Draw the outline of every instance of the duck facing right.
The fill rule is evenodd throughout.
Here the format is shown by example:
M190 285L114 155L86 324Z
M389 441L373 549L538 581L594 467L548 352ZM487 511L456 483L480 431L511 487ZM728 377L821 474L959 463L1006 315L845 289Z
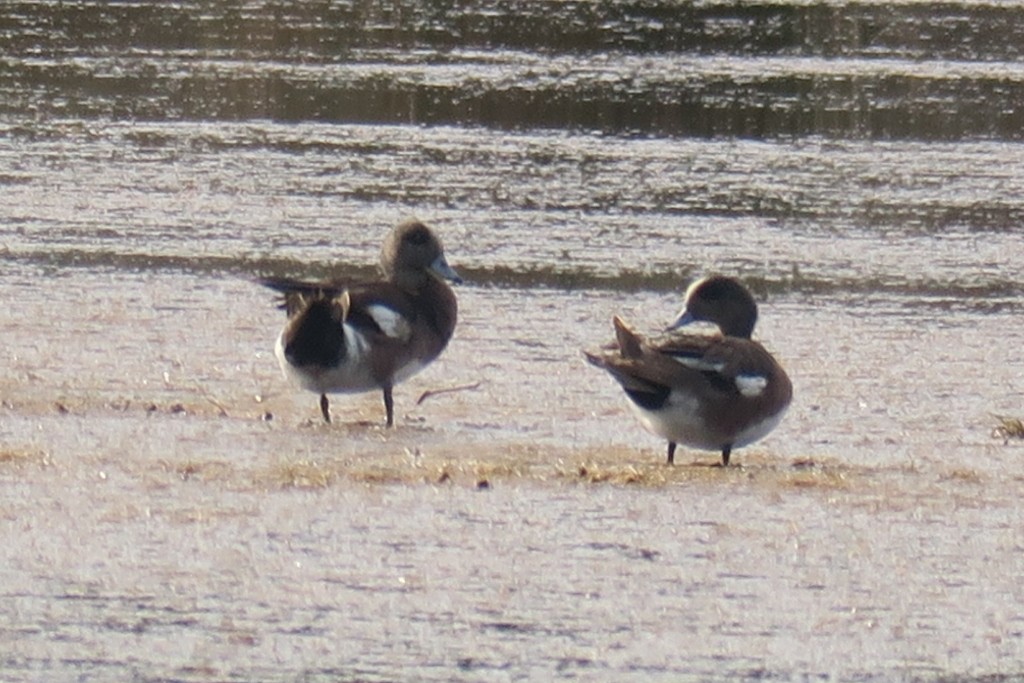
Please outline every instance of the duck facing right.
M761 344L751 339L758 315L756 302L746 287L733 277L712 275L697 280L687 288L683 310L668 329L669 334L650 340L631 330L619 316L612 319L617 342L597 352L583 352L589 363L608 372L623 387L630 404L646 429L668 441L667 464L673 464L678 443L696 449L721 452L721 466L728 466L732 451L761 439L778 425L792 400L792 385L784 369ZM693 334L677 332L679 328L701 320L718 326L719 334Z

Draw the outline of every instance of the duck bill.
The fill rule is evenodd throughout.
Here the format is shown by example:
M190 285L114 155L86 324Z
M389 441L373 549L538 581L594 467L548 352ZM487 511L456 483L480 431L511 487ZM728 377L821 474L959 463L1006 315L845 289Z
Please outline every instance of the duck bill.
M666 329L666 331L672 331L690 324L696 321L696 318L688 311L685 308L670 325Z
M440 276L456 284L461 284L463 281L461 277L450 267L443 255L441 255L431 263L430 268L431 270Z

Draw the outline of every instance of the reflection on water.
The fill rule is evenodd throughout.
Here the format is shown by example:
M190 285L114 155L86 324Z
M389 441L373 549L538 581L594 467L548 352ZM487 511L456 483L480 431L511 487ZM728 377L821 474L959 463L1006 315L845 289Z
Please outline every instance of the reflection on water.
M11 2L0 3L0 283L7 299L0 395L0 526L0 672L14 680L149 677L165 680L485 680L583 678L626 680L1010 680L1024 665L1019 589L1024 543L1015 517L1022 491L1016 450L989 438L993 414L1018 415L1024 402L1020 226L1024 217L1024 5L1018 2L718 2L481 0L474 2ZM371 275L383 232L410 213L436 225L461 275L459 329L443 359L399 389L400 429L388 434L358 423L379 414L378 397L344 397L339 425L310 427L310 397L284 384L271 353L281 314L251 278L259 273ZM686 281L712 269L742 275L763 303L758 333L793 376L797 399L783 424L736 468L660 467L663 446L631 421L613 384L584 367L578 349L608 340L612 313L654 330L676 311ZM423 390L478 385L415 404Z
M471 243L459 263L478 284L608 289L677 291L692 274L711 268L741 272L761 294L799 293L858 299L868 294L906 299L910 305L950 305L987 310L1019 306L1024 289L1018 274L1018 225L1023 216L1024 157L1017 146L996 140L954 145L914 142L830 141L765 142L674 139L636 140L542 132L509 134L473 129L269 123L55 121L6 125L0 156L7 168L7 258L44 265L317 275L334 268L360 276L372 273L381 231L403 212L429 211L452 241Z
M81 3L6 3L0 38L7 47L0 63L0 111L40 115L160 119L212 119L481 125L509 129L552 128L649 135L776 137L811 135L914 139L955 139L965 136L1019 139L1024 128L1024 81L1014 62L1020 58L1024 21L1021 4L783 4L575 3L558 1L526 4L482 3L473 8L416 2L386 10L375 3Z

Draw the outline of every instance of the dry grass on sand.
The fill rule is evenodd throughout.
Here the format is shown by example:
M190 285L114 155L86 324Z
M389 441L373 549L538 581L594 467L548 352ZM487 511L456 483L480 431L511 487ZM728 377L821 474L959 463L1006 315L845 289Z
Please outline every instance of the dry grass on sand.
M713 460L698 460L670 465L632 450L608 449L583 453L569 450L547 449L510 445L487 453L447 448L436 454L404 449L399 453L383 453L377 448L371 453L334 459L283 458L252 473L252 483L270 489L322 489L343 484L456 486L486 489L500 485L603 485L657 488L685 485L736 485L786 489L837 491L849 488L863 473L834 461L817 458L780 459L767 454L749 454L743 463L722 468Z
M1005 416L995 415L993 416L999 424L993 429L992 434L994 438L1002 438L1005 444L1011 439L1024 439L1024 423L1021 419Z

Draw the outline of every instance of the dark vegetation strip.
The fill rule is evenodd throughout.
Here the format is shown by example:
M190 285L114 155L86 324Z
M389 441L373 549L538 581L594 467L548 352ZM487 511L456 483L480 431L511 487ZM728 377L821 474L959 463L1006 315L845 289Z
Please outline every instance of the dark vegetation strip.
M306 263L284 258L268 257L158 255L94 250L52 250L0 252L0 260L38 267L55 273L65 269L90 269L100 272L178 272L210 277L253 279L271 275L318 279L341 276L357 281L375 277L377 269L369 265L324 262ZM873 297L906 297L931 300L937 307L992 311L1023 308L1024 283L1009 278L974 281L922 279L901 279L891 276L872 278L827 278L791 271L781 274L744 273L742 277L751 289L762 298L790 295L869 300ZM460 265L458 270L469 286L517 289L551 289L569 291L680 292L697 272L677 271L641 271L626 269L614 272L580 269L569 271L553 266L501 266L475 267Z

